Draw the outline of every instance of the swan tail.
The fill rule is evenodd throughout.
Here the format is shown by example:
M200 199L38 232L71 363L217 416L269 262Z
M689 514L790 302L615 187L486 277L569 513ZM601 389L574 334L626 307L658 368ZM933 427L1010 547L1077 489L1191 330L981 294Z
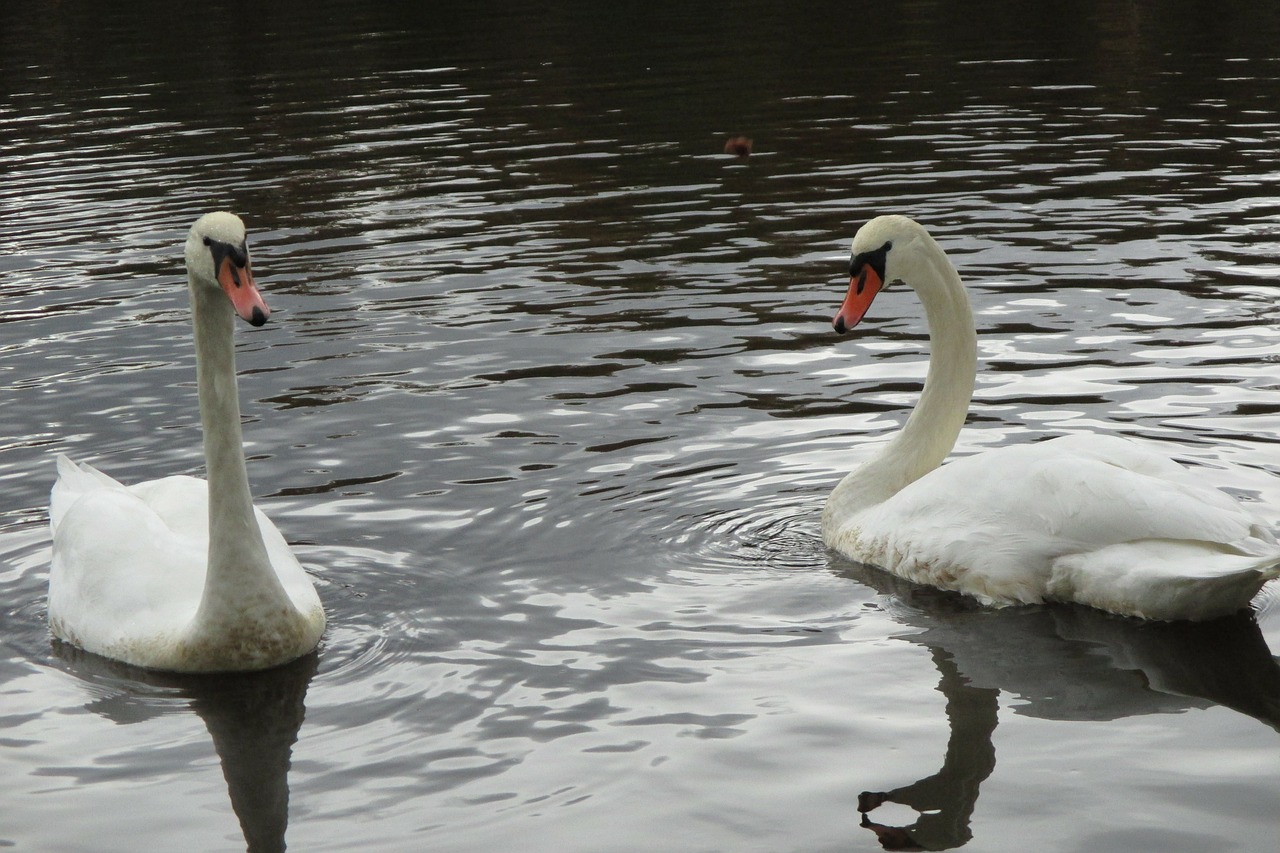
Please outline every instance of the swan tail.
M64 454L58 454L56 459L57 477L51 493L50 504L51 529L56 533L57 528L69 509L81 496L90 491L103 488L124 488L117 481L86 463L77 463Z
M1244 610L1267 582L1280 576L1280 552L1273 550L1265 555L1234 553L1208 543L1150 540L1111 546L1091 553L1062 558L1055 562L1047 588L1050 598L1075 601L1121 614L1163 621L1214 619Z

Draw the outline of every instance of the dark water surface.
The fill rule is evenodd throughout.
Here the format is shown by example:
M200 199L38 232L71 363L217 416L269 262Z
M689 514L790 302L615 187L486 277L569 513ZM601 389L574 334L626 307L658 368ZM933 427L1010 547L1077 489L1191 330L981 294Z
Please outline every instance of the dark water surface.
M900 211L926 222L962 269L977 313L982 374L961 453L1083 429L1154 438L1280 525L1280 191L1280 6L1157 2L1053 4L843 3L422 5L416 12L318 0L305 4L6 4L0 12L0 714L0 846L26 851L240 850L375 851L845 851L899 843L993 851L1271 851L1280 807L1280 592L1263 591L1255 615L1206 626L1144 625L1068 608L978 609L837 559L820 544L816 516L831 485L904 420L928 359L920 309L908 293L887 293L854 337L830 332L852 232L872 214ZM181 244L198 214L224 206L245 216L272 323L236 331L254 492L319 580L331 625L319 654L278 672L207 680L148 675L51 645L44 622L53 454L65 451L128 481L203 470ZM721 154L725 138L751 134L756 153L745 161ZM861 818L859 793L887 792L888 801Z

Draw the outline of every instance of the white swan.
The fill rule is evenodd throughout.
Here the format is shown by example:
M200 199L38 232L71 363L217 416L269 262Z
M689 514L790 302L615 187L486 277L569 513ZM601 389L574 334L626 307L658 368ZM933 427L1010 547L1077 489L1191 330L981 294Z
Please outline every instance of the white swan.
M236 314L258 327L270 314L253 281L242 221L231 213L209 213L198 220L189 233L185 250L195 336L198 390L208 482L185 476L173 476L126 487L93 468L59 455L50 511L53 540L48 606L49 626L56 637L91 652L141 667L175 671L202 672L263 669L291 661L315 648L325 628L325 614L313 584L273 524L252 505L243 451L234 358L233 325Z
M922 394L902 429L871 459L839 482L823 508L822 529L825 544L847 556L914 581L963 592L991 605L1058 601L1077 602L1121 614L1161 620L1204 620L1244 609L1265 582L1280 575L1280 546L1273 535L1238 502L1144 444L1111 436L1082 434L993 450L942 465L965 421L976 374L976 334L967 296L954 266L922 226L902 216L881 216L863 225L853 240L849 291L833 323L839 333L858 323L883 285L901 280L921 298L929 329L932 353Z

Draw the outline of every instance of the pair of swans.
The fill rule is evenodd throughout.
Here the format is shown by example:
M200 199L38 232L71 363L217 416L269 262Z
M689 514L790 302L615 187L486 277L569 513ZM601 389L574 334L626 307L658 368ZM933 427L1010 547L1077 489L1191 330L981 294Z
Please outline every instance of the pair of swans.
M1227 494L1200 484L1185 468L1140 444L1108 436L1082 435L992 451L943 465L965 420L976 374L976 340L972 315L959 274L922 226L904 217L888 216L867 222L854 238L850 288L833 324L840 333L858 323L883 285L900 280L914 288L924 304L933 350L922 396L901 431L876 456L840 481L823 509L823 539L834 550L914 581L955 589L993 605L1069 600L1121 614L1161 620L1208 619L1242 610L1267 580L1280 575L1280 544ZM195 330L199 395L208 481L173 476L127 488L96 470L60 456L50 511L54 537L48 616L54 636L92 652L145 668L195 672L263 669L288 662L316 648L326 620L313 584L271 522L252 506L242 448L232 334L235 315L260 326L270 314L251 277L243 223L230 213L212 213L194 223L185 250Z

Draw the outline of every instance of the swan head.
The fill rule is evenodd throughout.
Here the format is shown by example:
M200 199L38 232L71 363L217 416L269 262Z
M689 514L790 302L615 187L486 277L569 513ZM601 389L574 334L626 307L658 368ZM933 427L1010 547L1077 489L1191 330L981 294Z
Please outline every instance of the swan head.
M258 290L251 271L244 224L239 217L227 212L214 212L202 216L192 227L185 246L185 257L192 288L218 289L225 293L236 313L243 319L255 326L261 326L267 321L270 311Z
M833 321L834 329L841 334L860 323L881 288L896 282L905 282L914 288L930 280L918 267L927 254L918 250L928 246L937 246L923 226L911 219L897 215L885 215L870 220L859 229L852 242L849 272L850 280L848 292Z

